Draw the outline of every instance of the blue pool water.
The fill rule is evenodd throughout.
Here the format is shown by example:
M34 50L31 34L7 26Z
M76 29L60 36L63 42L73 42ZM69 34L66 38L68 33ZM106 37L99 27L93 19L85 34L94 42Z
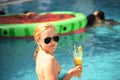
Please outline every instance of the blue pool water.
M73 34L65 36L61 36L60 41L57 48L55 52L55 56L58 61L62 67L66 70L68 70L74 66L72 53L73 51L73 45L76 44L76 46L82 45L84 54L83 57L83 70L81 78L81 80L120 80L120 46L120 25L116 25L111 28L103 27L104 26L89 29L85 32L81 34ZM33 56L34 51L36 47L36 43L31 39L8 39L0 38L0 80L37 80L37 77L35 71L35 62ZM100 9L104 11L106 15L106 18L111 18L120 22L120 9L119 11L120 1L118 0L105 0L107 1L102 0L96 1L98 0L84 0L86 1L80 0L70 0L67 2L68 0L60 0L62 1L54 0L38 0L35 2L25 4L21 4L13 5L8 7L4 7L5 11L8 13L20 13L26 11L26 10L38 12L51 11L59 11L57 10L64 11L74 11L81 12L87 15L91 13L96 9ZM73 77L72 80L77 80L77 79Z

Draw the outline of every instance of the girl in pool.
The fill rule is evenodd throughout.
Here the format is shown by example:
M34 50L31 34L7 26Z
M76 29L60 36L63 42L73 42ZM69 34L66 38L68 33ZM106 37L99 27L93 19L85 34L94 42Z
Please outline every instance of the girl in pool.
M55 58L54 56L54 52L57 46L57 42L59 41L59 37L56 33L54 26L50 24L46 23L42 24L40 24L35 28L34 33L34 38L36 42L38 45L38 46L34 54L36 61L36 73L38 77L39 80L58 80L59 74L61 70L62 72L62 70L59 64ZM77 66L73 68L68 71L60 80L70 80L73 76L77 76L81 75L82 71L82 66Z

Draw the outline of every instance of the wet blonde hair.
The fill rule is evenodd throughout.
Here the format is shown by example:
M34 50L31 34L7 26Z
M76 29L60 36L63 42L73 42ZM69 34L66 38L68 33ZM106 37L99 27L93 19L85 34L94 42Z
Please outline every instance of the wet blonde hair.
M34 39L38 45L34 53L34 58L36 59L38 52L39 51L41 46L38 44L38 43L40 39L41 34L43 31L48 29L49 28L54 28L55 30L55 28L52 24L46 23L40 23L42 24L38 24L34 30Z

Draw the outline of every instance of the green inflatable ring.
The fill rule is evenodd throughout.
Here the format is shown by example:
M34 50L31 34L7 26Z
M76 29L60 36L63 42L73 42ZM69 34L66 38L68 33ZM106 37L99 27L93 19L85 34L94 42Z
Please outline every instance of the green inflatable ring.
M84 28L85 28L85 27L87 23L87 19L85 15L81 13L77 12L65 11L55 11L57 12L52 12L40 13L40 15L44 15L49 13L56 14L68 14L76 16L73 18L56 21L51 21L46 23L50 23L54 25L56 29L56 33L59 34L69 33L70 32ZM33 36L34 28L40 23L42 23L44 22L39 22L39 23L35 23L21 24L0 24L0 37L26 37Z

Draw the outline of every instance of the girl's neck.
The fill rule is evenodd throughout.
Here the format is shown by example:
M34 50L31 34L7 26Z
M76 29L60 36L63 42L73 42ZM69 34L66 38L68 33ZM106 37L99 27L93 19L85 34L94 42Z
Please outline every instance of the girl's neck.
M52 55L53 57L54 53L51 53L47 51L42 49L43 48L39 48L39 50L44 52L46 54Z

